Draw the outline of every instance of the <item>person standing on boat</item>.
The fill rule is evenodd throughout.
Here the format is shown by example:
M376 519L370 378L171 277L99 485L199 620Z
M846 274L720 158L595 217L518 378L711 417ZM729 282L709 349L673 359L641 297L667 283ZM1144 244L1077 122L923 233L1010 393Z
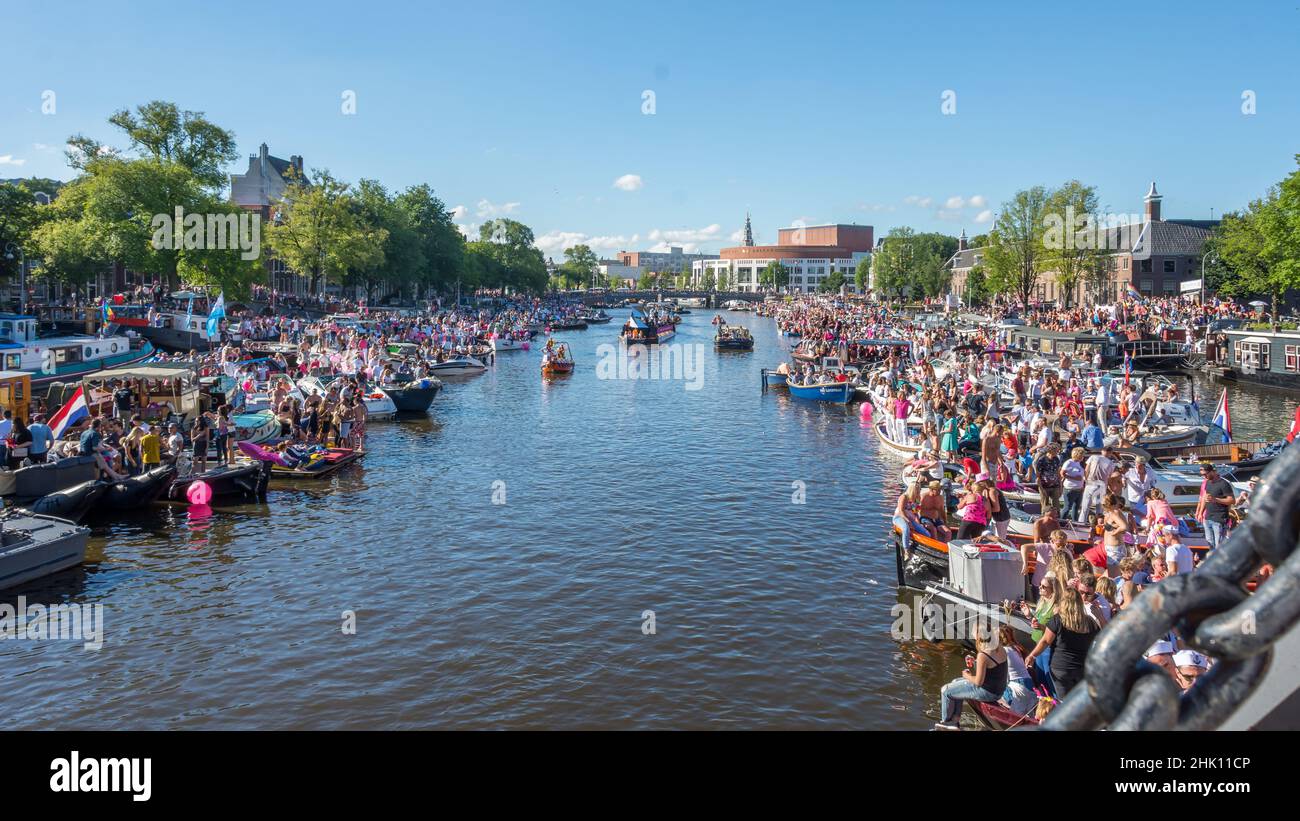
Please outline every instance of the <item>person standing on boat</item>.
M33 422L28 429L32 437L28 455L28 459L35 464L43 464L47 459L48 453L55 443L54 437L51 430L45 421L44 413L38 413L33 416Z
M1145 517L1147 513L1146 498L1147 492L1155 486L1155 476L1147 467L1147 458L1140 456L1135 459L1134 464L1124 475L1124 495L1130 509L1138 516Z
M1114 449L1105 446L1100 454L1090 456L1084 466L1084 488L1077 520L1081 524L1087 521L1086 517L1092 512L1094 506L1100 506L1106 492L1107 483L1114 468Z
M958 432L959 428L958 421L952 410L945 410L942 426L942 437L940 449L948 461L955 461L959 448Z
M1213 463L1204 462L1200 471L1203 481L1200 497L1196 512L1196 518L1202 522L1211 548L1216 548L1226 539L1228 512L1235 502L1234 493L1231 485L1220 477Z
M957 730L964 701L997 702L1006 690L1009 681L1007 650L995 637L989 627L976 621L974 630L977 653L975 657L966 656L968 669L962 671L961 677L950 682L941 689L941 721L935 725L937 729Z
M971 539L981 534L988 526L989 514L985 493L989 485L987 473L979 473L974 482L968 482L956 513L962 523L957 534L957 539Z

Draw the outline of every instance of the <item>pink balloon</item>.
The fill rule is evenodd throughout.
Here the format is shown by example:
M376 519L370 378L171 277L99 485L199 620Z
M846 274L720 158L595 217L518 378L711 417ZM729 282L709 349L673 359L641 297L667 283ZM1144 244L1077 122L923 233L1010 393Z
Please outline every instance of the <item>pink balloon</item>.
M187 498L190 503L196 505L206 505L212 498L213 493L210 485L200 479L191 483L188 487L186 493Z
M870 402L865 402L861 404L860 415L863 419L870 420L872 417L872 407Z

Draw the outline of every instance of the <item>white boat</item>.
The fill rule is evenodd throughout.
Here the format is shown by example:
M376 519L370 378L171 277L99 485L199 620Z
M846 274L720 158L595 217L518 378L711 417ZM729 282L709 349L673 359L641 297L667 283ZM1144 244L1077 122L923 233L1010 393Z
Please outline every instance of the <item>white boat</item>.
M302 403L304 398L300 390L287 375L277 375L265 382L256 383L252 391L244 395L243 411L248 413L266 410L274 412L277 410L271 407L271 398L277 382L282 381L287 382L289 387L287 398L297 400Z
M371 386L363 398L368 420L380 420L393 418L397 412L396 406L392 399L380 388L376 386ZM310 398L314 393L323 397L329 393L329 384L337 379L337 376L322 376L308 375L303 377L298 381L297 386L305 398Z
M912 441L901 442L891 437L884 420L877 420L873 424L876 433L885 449L897 455L915 458L928 447L921 439L919 430L913 428L909 424L909 440L915 440L915 445Z
M494 352L498 352L520 350L529 350L531 346L529 341L525 339L517 339L511 336L504 336L494 333L488 342Z
M430 375L439 377L475 375L485 372L488 367L472 356L461 356L435 363L428 363L427 368Z
M79 565L84 562L90 530L56 517L15 511L6 514L0 521L0 589L16 587L48 575Z

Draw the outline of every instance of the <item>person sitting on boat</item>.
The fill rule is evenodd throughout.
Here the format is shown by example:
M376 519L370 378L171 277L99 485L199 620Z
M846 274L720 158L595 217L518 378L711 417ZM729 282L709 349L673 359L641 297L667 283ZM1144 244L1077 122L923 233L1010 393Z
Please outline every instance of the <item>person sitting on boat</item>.
M957 539L971 539L983 532L989 523L989 515L985 492L990 486L987 473L980 473L973 482L967 482L956 513L962 523L957 534Z
M893 524L900 532L904 552L911 551L911 534L915 533L934 538L927 526L921 522L919 513L921 501L920 490L922 484L918 481L914 481L902 492L898 498L893 516Z
M84 456L93 456L96 466L115 482L126 478L111 467L108 461L112 456L112 450L105 444L102 431L104 427L103 420L97 417L92 420L89 428L81 434L78 445L78 454Z
M935 725L937 729L959 730L959 718L964 701L997 702L1006 690L1009 682L1007 651L1000 641L996 640L989 627L976 620L974 628L977 653L975 657L967 656L967 670L962 671L961 677L950 682L941 689L941 720Z
M952 530L946 525L947 513L947 502L941 482L932 479L920 494L918 515L921 524L927 528L933 537L944 542L950 541L952 537Z
M999 645L1006 650L1008 661L1008 682L1000 702L1016 715L1027 715L1037 707L1038 700L1034 690L1034 684L1024 660L1024 650L1016 639L1014 630L1009 624L1003 623L998 626Z

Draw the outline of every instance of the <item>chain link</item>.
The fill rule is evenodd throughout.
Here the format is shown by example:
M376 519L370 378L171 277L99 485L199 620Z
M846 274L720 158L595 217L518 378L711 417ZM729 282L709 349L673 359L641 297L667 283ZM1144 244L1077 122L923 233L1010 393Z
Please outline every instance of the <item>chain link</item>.
M1249 517L1191 573L1168 578L1147 589L1110 622L1095 641L1086 660L1084 683L1074 689L1041 725L1044 730L1125 729L1214 729L1223 723L1261 683L1272 660L1272 647L1300 618L1300 469L1300 446L1287 446L1265 471L1252 497ZM1167 672L1143 659L1143 652L1174 628L1188 646L1216 659L1216 664L1180 697ZM1275 567L1272 576L1251 596L1244 586L1265 562Z

